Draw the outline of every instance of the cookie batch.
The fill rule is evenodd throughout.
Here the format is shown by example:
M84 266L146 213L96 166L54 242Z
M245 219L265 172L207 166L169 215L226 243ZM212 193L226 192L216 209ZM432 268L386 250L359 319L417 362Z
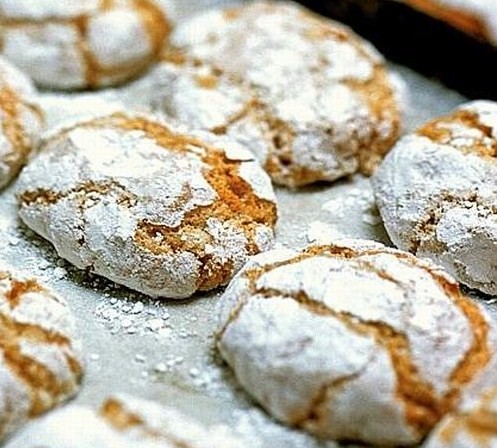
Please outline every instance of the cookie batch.
M206 10L173 26L168 2L152 0L89 0L78 2L0 0L0 187L15 197L23 239L40 237L53 247L54 254L84 274L95 273L97 294L116 285L153 299L158 309L167 309L174 300L210 301L210 311L218 323L210 344L247 399L246 407L260 408L272 420L325 443L357 443L369 446L414 446L445 448L497 446L497 336L495 319L483 302L469 296L466 287L497 296L496 156L497 144L497 104L488 100L473 101L402 136L404 99L402 83L373 46L349 28L290 2L251 1L241 6ZM6 267L0 269L0 440L8 448L236 448L265 446L255 437L244 438L237 428L204 426L173 407L108 390L101 403L63 404L78 393L84 373L82 346L69 307L78 297L63 298L40 281ZM279 194L307 194L310 186L332 189L334 182L355 174L369 177L382 222L395 248L362 239L336 239L303 247L274 247L279 235Z

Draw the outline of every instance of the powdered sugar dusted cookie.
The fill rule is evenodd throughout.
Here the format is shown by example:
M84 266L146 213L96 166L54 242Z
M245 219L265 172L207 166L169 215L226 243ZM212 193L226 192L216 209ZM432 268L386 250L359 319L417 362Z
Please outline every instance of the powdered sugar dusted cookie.
M33 148L37 145L43 122L42 112L30 100L36 93L31 81L22 73L2 58L0 58L0 190L4 187L16 176L20 169L26 162Z
M332 181L357 171L370 174L397 138L400 125L400 115L396 95L382 57L367 43L340 24L315 16L293 3L254 2L239 8L207 11L179 26L173 37L174 44L183 51L200 60L211 64L239 77L257 93L257 107L264 120L263 130L270 143L269 150L262 159L266 169L276 183L291 186L299 186L322 180Z
M233 436L223 427L204 428L173 409L151 402L134 398L126 395L116 395L108 399L97 413L89 409L77 406L71 406L60 410L34 423L8 444L6 448L36 448L42 445L47 448L199 448L243 448L244 444Z
M82 373L82 367L78 341L74 340L74 327L72 317L64 301L35 280L26 280L0 270L0 440L33 417L37 417L77 393Z
M2 54L32 76L36 83L45 87L64 89L95 88L122 82L139 73L155 60L169 32L169 24L161 8L152 0L86 0L74 2L47 0L38 0L34 2L30 0L0 0L0 35L2 39Z
M312 246L300 252L288 250L266 252L254 258L232 282L221 300L221 328L218 338L218 348L243 387L275 418L324 438L358 441L373 444L402 446L420 442L445 413L454 408L462 391L491 360L489 320L483 310L460 293L456 283L436 267L405 253L372 242L343 240L334 245Z
M374 179L375 195L388 233L395 245L420 256L430 258L443 266L461 282L490 294L497 294L497 223L496 219L497 199L497 166L495 158L497 147L497 103L486 101L478 101L464 105L448 116L436 119L422 127L418 131L403 138L385 160Z
M163 122L150 116L117 114L76 125L48 137L41 147L41 153L23 173L19 185L20 216L29 227L53 243L59 255L82 269L87 269L131 288L153 296L176 298L190 297L197 290L209 290L225 283L243 266L249 256L270 248L277 216L274 194L269 179L248 151L227 139L206 133L193 134L173 129Z
M497 362L492 363L465 394L464 398L456 411L445 417L436 428L425 444L424 448L497 448Z

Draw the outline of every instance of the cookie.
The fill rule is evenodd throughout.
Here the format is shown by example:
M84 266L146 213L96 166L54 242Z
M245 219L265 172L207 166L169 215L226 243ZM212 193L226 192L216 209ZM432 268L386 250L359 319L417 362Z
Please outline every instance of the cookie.
M376 199L389 236L397 247L430 259L443 266L462 283L490 294L497 294L497 254L494 249L497 242L497 228L495 221L497 206L497 165L495 159L497 148L497 103L486 101L478 101L464 105L447 116L436 119L401 139L386 159L373 180Z
M78 390L82 372L82 368L79 341L75 339L73 318L65 302L58 296L35 280L21 278L0 270L0 439L4 438L29 420L42 414L74 395Z
M233 280L220 302L220 327L218 345L220 352L245 390L275 418L289 425L303 429L322 438L391 446L417 444L447 412L454 408L462 391L492 359L490 338L492 333L487 315L480 307L461 294L456 283L436 267L407 253L387 248L380 244L357 240L344 240L331 245L311 246L300 252L289 250L272 251L255 257Z
M398 137L401 118L397 94L382 57L371 45L340 24L315 16L293 3L254 2L237 8L212 10L201 14L179 25L172 38L175 47L191 57L212 65L240 78L256 95L256 108L264 123L263 131L271 146L261 161L275 183L296 187L319 181L332 181L356 172L371 174L379 162Z
M55 2L51 0L23 1L0 0L0 36L2 40L1 53L31 76L38 85L45 87L59 89L83 89L114 85L127 80L143 71L156 59L170 31L170 25L161 8L152 0L90 0L74 2Z
M0 57L0 189L4 188L18 173L37 144L43 125L43 115L40 110L31 100L35 95L35 90L31 81L22 73L9 63Z
M118 114L78 124L47 137L41 147L40 154L26 169L20 178L18 192L21 219L33 230L51 242L59 255L81 269L86 269L133 289L154 297L187 298L197 291L206 291L227 283L251 255L271 248L277 215L275 199L270 180L250 153L238 144L209 133L192 133L174 129L159 119L146 115Z
M497 362L492 362L469 389L457 409L445 417L437 426L423 446L425 448L497 448Z
M125 395L117 395L109 398L102 406L98 413L90 409L78 406L70 406L53 413L33 424L7 444L6 448L38 448L41 444L45 448L197 448L240 448L244 446L241 440L237 440L226 428L220 427L204 428L173 409L148 401L138 399Z

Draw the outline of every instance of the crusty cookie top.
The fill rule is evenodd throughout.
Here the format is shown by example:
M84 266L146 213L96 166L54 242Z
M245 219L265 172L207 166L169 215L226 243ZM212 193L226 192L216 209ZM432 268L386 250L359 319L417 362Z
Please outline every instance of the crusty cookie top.
M208 11L179 26L173 37L173 44L198 59L210 63L238 76L256 89L269 125L268 134L273 135L273 149L265 162L266 168L276 182L293 186L303 185L320 180L332 180L360 169L369 174L398 136L400 116L395 93L381 56L366 42L342 25L311 14L302 8L290 3L255 2L238 8Z
M137 74L154 61L161 49L170 31L170 25L161 8L152 0L91 0L67 1L51 0L23 1L0 0L0 35L2 39L1 53L32 76L35 82L45 87L67 89L95 88L121 82Z
M74 326L72 317L64 301L35 280L19 278L0 270L0 438L5 437L29 419L40 415L76 393L82 373L82 368L79 342L74 340Z
M195 134L174 130L158 119L144 115L117 114L97 119L57 132L46 140L37 159L24 171L19 183L20 217L32 228L54 244L59 254L81 268L86 268L132 288L154 296L177 298L188 297L197 290L209 290L225 283L242 267L248 256L270 247L277 217L275 199L269 179L248 151L227 139L206 133Z
M273 416L287 423L304 428L322 437L377 444L400 445L418 443L447 411L455 406L462 391L489 362L491 355L489 320L483 310L460 293L456 282L434 266L405 253L365 241L342 241L330 246L312 246L301 252L274 251L259 255L235 278L222 298L219 341L220 350L241 383Z
M274 145L270 122L264 111L264 106L258 99L256 93L250 85L214 66L186 56L179 51L169 50L162 54L161 61L146 75L124 90L123 100L132 107L146 107L165 116L169 120L183 124L193 129L207 130L217 135L227 136L250 149L259 160L266 160Z

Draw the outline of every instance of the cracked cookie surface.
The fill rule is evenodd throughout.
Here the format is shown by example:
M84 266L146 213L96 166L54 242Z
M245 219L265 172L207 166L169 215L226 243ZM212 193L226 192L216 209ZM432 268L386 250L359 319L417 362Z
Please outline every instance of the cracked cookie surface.
M78 406L69 406L56 412L33 424L8 444L5 448L36 448L42 445L46 448L213 448L241 448L245 446L240 439L235 438L226 427L216 427L206 428L196 423L174 409L126 395L115 395L107 399L101 407L98 413L90 409Z
M485 370L465 393L463 398L456 410L445 417L437 426L422 448L493 448L497 447L497 364L494 360Z
M198 290L206 291L227 283L250 256L271 248L277 215L275 199L270 180L249 152L231 140L204 132L194 133L175 130L159 119L148 115L116 114L85 122L57 132L46 138L36 159L26 168L19 181L18 194L21 218L31 228L53 244L59 255L81 269L87 269L128 287L152 296L186 299Z
M6 186L18 173L22 166L27 162L28 158L38 143L43 125L43 113L31 100L36 94L34 87L30 79L4 59L0 57L0 190Z
M39 416L74 395L78 389L82 374L82 367L79 343L75 338L73 318L65 302L59 297L33 279L24 279L0 270L0 439L10 434L29 420Z
M55 2L51 0L23 1L0 0L0 35L2 42L0 53L26 71L36 83L44 87L59 89L72 89L95 88L117 84L137 75L155 61L170 31L170 25L161 8L152 0L88 0L73 2Z
M172 40L175 47L192 57L220 68L244 81L255 94L258 112L263 118L263 134L270 144L267 152L260 159L275 183L295 187L319 181L332 181L358 171L370 175L398 137L401 120L397 95L382 58L373 47L342 25L314 15L293 3L254 2L249 5L230 9L208 11L180 25L175 32ZM202 108L197 106L197 113L203 113Z
M462 283L490 294L497 294L497 255L495 248L497 241L497 163L497 104L489 101L475 101L467 104L445 117L437 118L406 137L402 138L386 158L373 180L376 199L388 233L396 246L422 257L429 258L443 266Z
M304 429L320 437L385 445L408 445L420 442L438 421L457 404L461 392L492 359L489 322L485 312L461 294L456 283L439 269L408 254L370 242L351 240L325 246L311 246L301 252L287 250L273 251L255 257L233 280L220 302L220 329L217 343L221 353L246 391L274 417L287 424Z

